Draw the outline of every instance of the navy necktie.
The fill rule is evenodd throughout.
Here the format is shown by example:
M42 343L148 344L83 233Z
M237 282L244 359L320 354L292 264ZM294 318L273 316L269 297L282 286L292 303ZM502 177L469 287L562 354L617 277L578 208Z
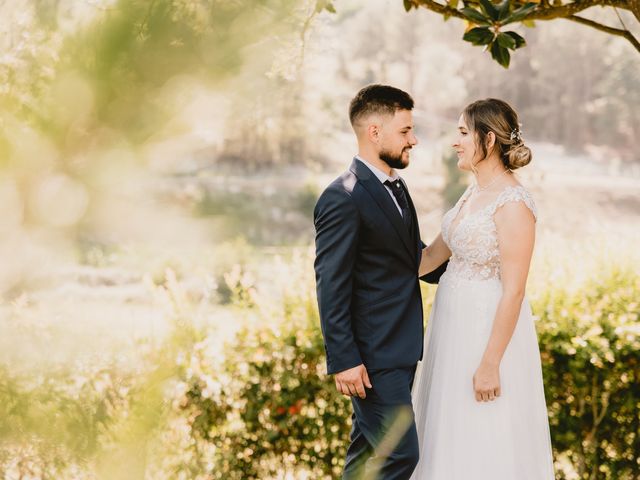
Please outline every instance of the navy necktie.
M383 183L390 188L400 207L401 208L403 220L410 234L411 234L412 230L412 216L409 207L406 194L404 188L399 179L392 181L387 180Z

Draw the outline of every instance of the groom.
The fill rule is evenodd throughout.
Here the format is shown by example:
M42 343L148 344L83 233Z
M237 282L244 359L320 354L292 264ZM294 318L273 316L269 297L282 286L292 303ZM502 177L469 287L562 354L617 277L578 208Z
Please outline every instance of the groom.
M342 393L351 397L353 409L351 436L342 479L354 479L377 473L384 480L408 480L418 462L419 448L411 401L411 391L416 365L422 355L423 335L423 316L418 271L422 246L415 209L405 183L395 171L408 166L411 147L417 144L412 121L413 98L404 91L385 85L371 85L360 90L350 104L350 121L357 137L359 150L349 169L326 188L315 206L316 252L315 267L319 308L329 374L335 374L336 387ZM445 269L445 264L421 279L435 284Z

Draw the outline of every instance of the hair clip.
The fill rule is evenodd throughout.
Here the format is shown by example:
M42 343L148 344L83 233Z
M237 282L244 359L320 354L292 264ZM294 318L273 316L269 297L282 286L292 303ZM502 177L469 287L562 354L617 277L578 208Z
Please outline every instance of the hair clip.
M514 128L511 132L510 136L510 140L512 141L516 140L518 142L522 142L522 131L518 128Z

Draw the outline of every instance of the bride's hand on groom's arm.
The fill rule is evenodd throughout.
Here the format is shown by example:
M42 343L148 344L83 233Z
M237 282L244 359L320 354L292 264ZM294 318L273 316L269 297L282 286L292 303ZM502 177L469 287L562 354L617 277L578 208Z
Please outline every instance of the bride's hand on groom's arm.
M480 402L492 401L501 395L500 379L499 370L499 366L495 365L490 365L482 362L473 376L473 386L476 400Z
M357 366L337 373L335 376L336 387L338 391L347 396L358 396L361 398L366 398L366 393L365 388L372 388L365 365L361 364Z
M423 247L418 276L421 277L433 271L445 262L451 256L451 252L444 241L441 232L431 244L424 248Z

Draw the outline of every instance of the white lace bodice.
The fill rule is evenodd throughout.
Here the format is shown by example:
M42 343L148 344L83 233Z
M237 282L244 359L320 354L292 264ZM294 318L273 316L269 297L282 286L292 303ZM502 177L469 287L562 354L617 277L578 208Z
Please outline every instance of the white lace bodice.
M532 212L537 220L536 208L530 193L523 186L508 186L497 196L495 200L479 210L466 214L460 219L456 219L463 205L472 193L476 187L472 185L463 194L452 209L445 214L442 221L442 237L452 253L446 275L458 279L477 280L500 279L500 262L497 233L494 218L495 211L508 202L522 201Z

